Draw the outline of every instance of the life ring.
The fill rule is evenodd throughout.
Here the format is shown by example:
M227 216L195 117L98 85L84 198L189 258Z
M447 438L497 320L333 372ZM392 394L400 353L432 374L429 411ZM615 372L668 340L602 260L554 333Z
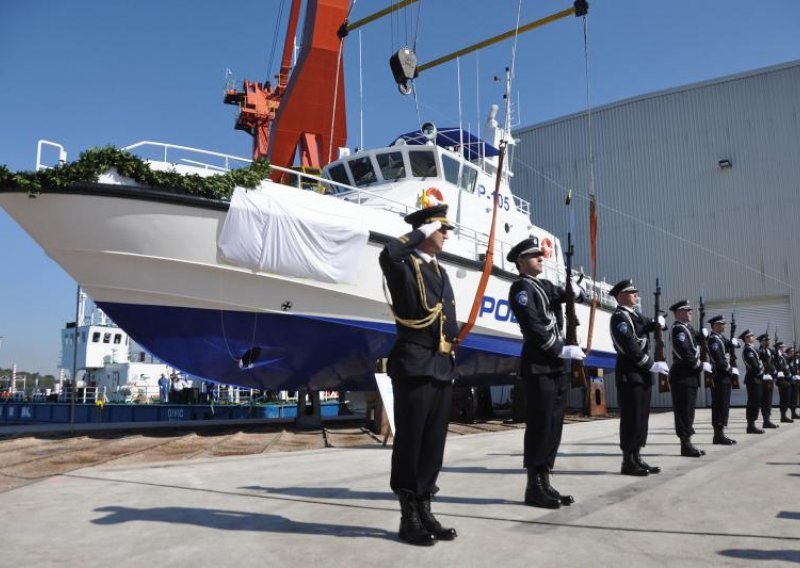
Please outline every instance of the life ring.
M553 241L548 237L544 237L541 241L540 248L543 254L544 258L548 259L552 258L554 252L554 248Z
M425 208L435 206L444 203L443 193L438 188L430 187L422 192L421 196L418 200L418 204L420 208Z

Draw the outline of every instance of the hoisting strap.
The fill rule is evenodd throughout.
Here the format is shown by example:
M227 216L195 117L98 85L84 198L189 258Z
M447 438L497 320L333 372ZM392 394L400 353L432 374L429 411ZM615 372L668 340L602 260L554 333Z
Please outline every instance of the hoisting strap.
M493 267L494 247L496 220L498 208L499 194L507 143L506 141L501 141L499 148L499 153L496 182L493 197L494 199L492 217L486 256L484 262L483 270L473 303L469 318L465 324L461 329L455 343L462 343L471 330L474 325L481 307L484 293Z

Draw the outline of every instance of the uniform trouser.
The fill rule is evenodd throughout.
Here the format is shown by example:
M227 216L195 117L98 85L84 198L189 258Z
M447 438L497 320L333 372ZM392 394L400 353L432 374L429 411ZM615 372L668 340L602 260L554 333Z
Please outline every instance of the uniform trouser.
M648 381L644 384L627 382L618 384L618 402L620 410L620 447L624 453L638 451L646 445L648 430L652 384Z
M712 426L716 429L727 427L728 422L731 391L731 384L727 382L721 382L716 377L714 381L715 385L711 390L712 400Z
M527 375L523 377L526 395L526 427L524 439L524 468L552 469L561 440L563 428L563 420L566 408L569 389L566 373L560 371L555 373Z
M782 416L786 413L790 406L789 404L789 400L791 392L791 385L789 380L782 379L784 380L778 380L777 383L779 394L779 402L780 412Z
M800 381L795 381L793 380L791 385L790 392L790 399L789 403L790 409L794 412L800 403Z
M677 435L681 440L690 438L695 432L693 426L695 416L696 400L698 387L674 382L671 386L675 429Z
M772 402L774 386L774 381L767 381L765 380L762 385L761 411L763 422L769 422L771 413Z
M763 387L761 383L748 382L746 385L747 393L746 419L749 424L757 420L762 403L762 395Z
M411 492L420 499L437 491L436 483L442 464L452 397L452 383L448 381L438 381L429 377L412 377L392 380L394 400L395 434L393 446L390 486L395 493L403 491Z

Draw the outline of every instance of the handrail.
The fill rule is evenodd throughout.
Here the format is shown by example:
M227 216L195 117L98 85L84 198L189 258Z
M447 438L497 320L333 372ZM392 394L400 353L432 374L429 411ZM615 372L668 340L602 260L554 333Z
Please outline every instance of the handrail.
M230 170L230 161L236 161L248 163L252 163L253 159L239 157L234 155L191 147L167 143L145 140L123 148L124 151L129 151L146 146L150 146L163 147L164 153L164 162L168 162L168 150L170 149L190 151L205 155L214 156L220 158L224 158L225 168Z
M40 139L37 144L36 167L36 171L38 171L51 168L51 166L45 166L41 161L42 146L46 145L49 146L59 148L59 163L62 164L67 162L67 154L64 145L44 139Z

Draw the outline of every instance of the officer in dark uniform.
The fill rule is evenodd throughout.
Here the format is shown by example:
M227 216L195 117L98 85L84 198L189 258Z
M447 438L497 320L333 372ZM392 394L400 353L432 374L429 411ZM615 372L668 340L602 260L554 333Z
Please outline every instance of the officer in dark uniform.
M442 527L431 512L431 497L437 490L436 481L442 465L452 396L452 384L456 376L454 342L458 333L454 294L446 272L436 259L452 226L446 217L448 205L442 204L412 212L404 218L414 228L411 232L389 242L380 254L380 264L391 294L397 330L397 339L388 359L388 373L392 381L394 396L395 433L392 458L391 488L398 495L402 514L399 535L402 540L416 545L432 545L437 540L452 540L457 536L455 529Z
M747 434L763 434L764 430L758 428L755 424L761 405L761 400L763 384L764 367L762 362L754 345L754 335L750 329L746 329L739 337L744 344L742 356L746 367L746 373L744 381L747 391L747 403L746 408Z
M693 309L687 300L682 300L669 307L675 318L671 332L671 339L673 360L669 375L676 433L681 443L681 455L687 457L700 457L706 453L694 447L690 440L695 431L693 427L697 394L704 365L700 360L699 342L703 340L701 334L692 328Z
M789 404L791 412L791 417L794 419L800 419L800 414L798 414L797 409L800 404L800 349L795 349L793 363L794 361L794 365L792 379L790 390L790 399Z
M640 453L647 440L652 384L652 373L668 374L670 367L663 361L655 362L649 355L649 333L653 331L658 324L664 327L665 323L663 316L657 315L657 322L643 316L634 309L638 304L639 294L632 281L628 279L617 283L609 293L616 298L618 305L611 318L610 325L611 336L616 352L615 380L618 392L618 402L620 409L620 447L623 453L621 473L625 475L644 476L661 472L659 467L651 466L642 460Z
M564 416L570 387L565 367L565 359L583 359L585 355L579 346L565 346L558 315L565 300L565 289L539 276L544 268L544 257L537 237L531 237L515 245L507 255L507 260L516 264L521 276L512 284L509 293L509 304L519 324L524 340L521 357L521 374L526 396L526 428L524 442L524 466L527 470L527 485L525 493L525 503L532 506L555 509L574 502L574 497L561 494L550 485L549 478L561 440ZM576 301L582 301L583 295L580 287L571 282Z
M761 404L762 426L766 429L773 429L778 428L778 425L772 423L770 419L774 387L774 373L776 372L774 366L774 356L773 349L769 346L770 340L770 336L766 333L761 335L757 338L760 342L759 355L765 370L763 378Z
M784 343L779 341L775 343L775 357L776 383L779 393L779 405L781 417L780 423L791 423L794 421L786 415L789 408L789 401L791 373L786 355L784 353Z
M724 435L724 431L728 423L731 389L731 378L734 374L738 374L738 369L731 367L728 351L732 341L722 335L727 322L722 315L718 315L710 319L711 332L708 338L709 359L712 367L713 385L711 389L712 399L712 425L714 429L713 444L722 445L734 445L736 441ZM734 340L734 347L738 345L738 340Z

